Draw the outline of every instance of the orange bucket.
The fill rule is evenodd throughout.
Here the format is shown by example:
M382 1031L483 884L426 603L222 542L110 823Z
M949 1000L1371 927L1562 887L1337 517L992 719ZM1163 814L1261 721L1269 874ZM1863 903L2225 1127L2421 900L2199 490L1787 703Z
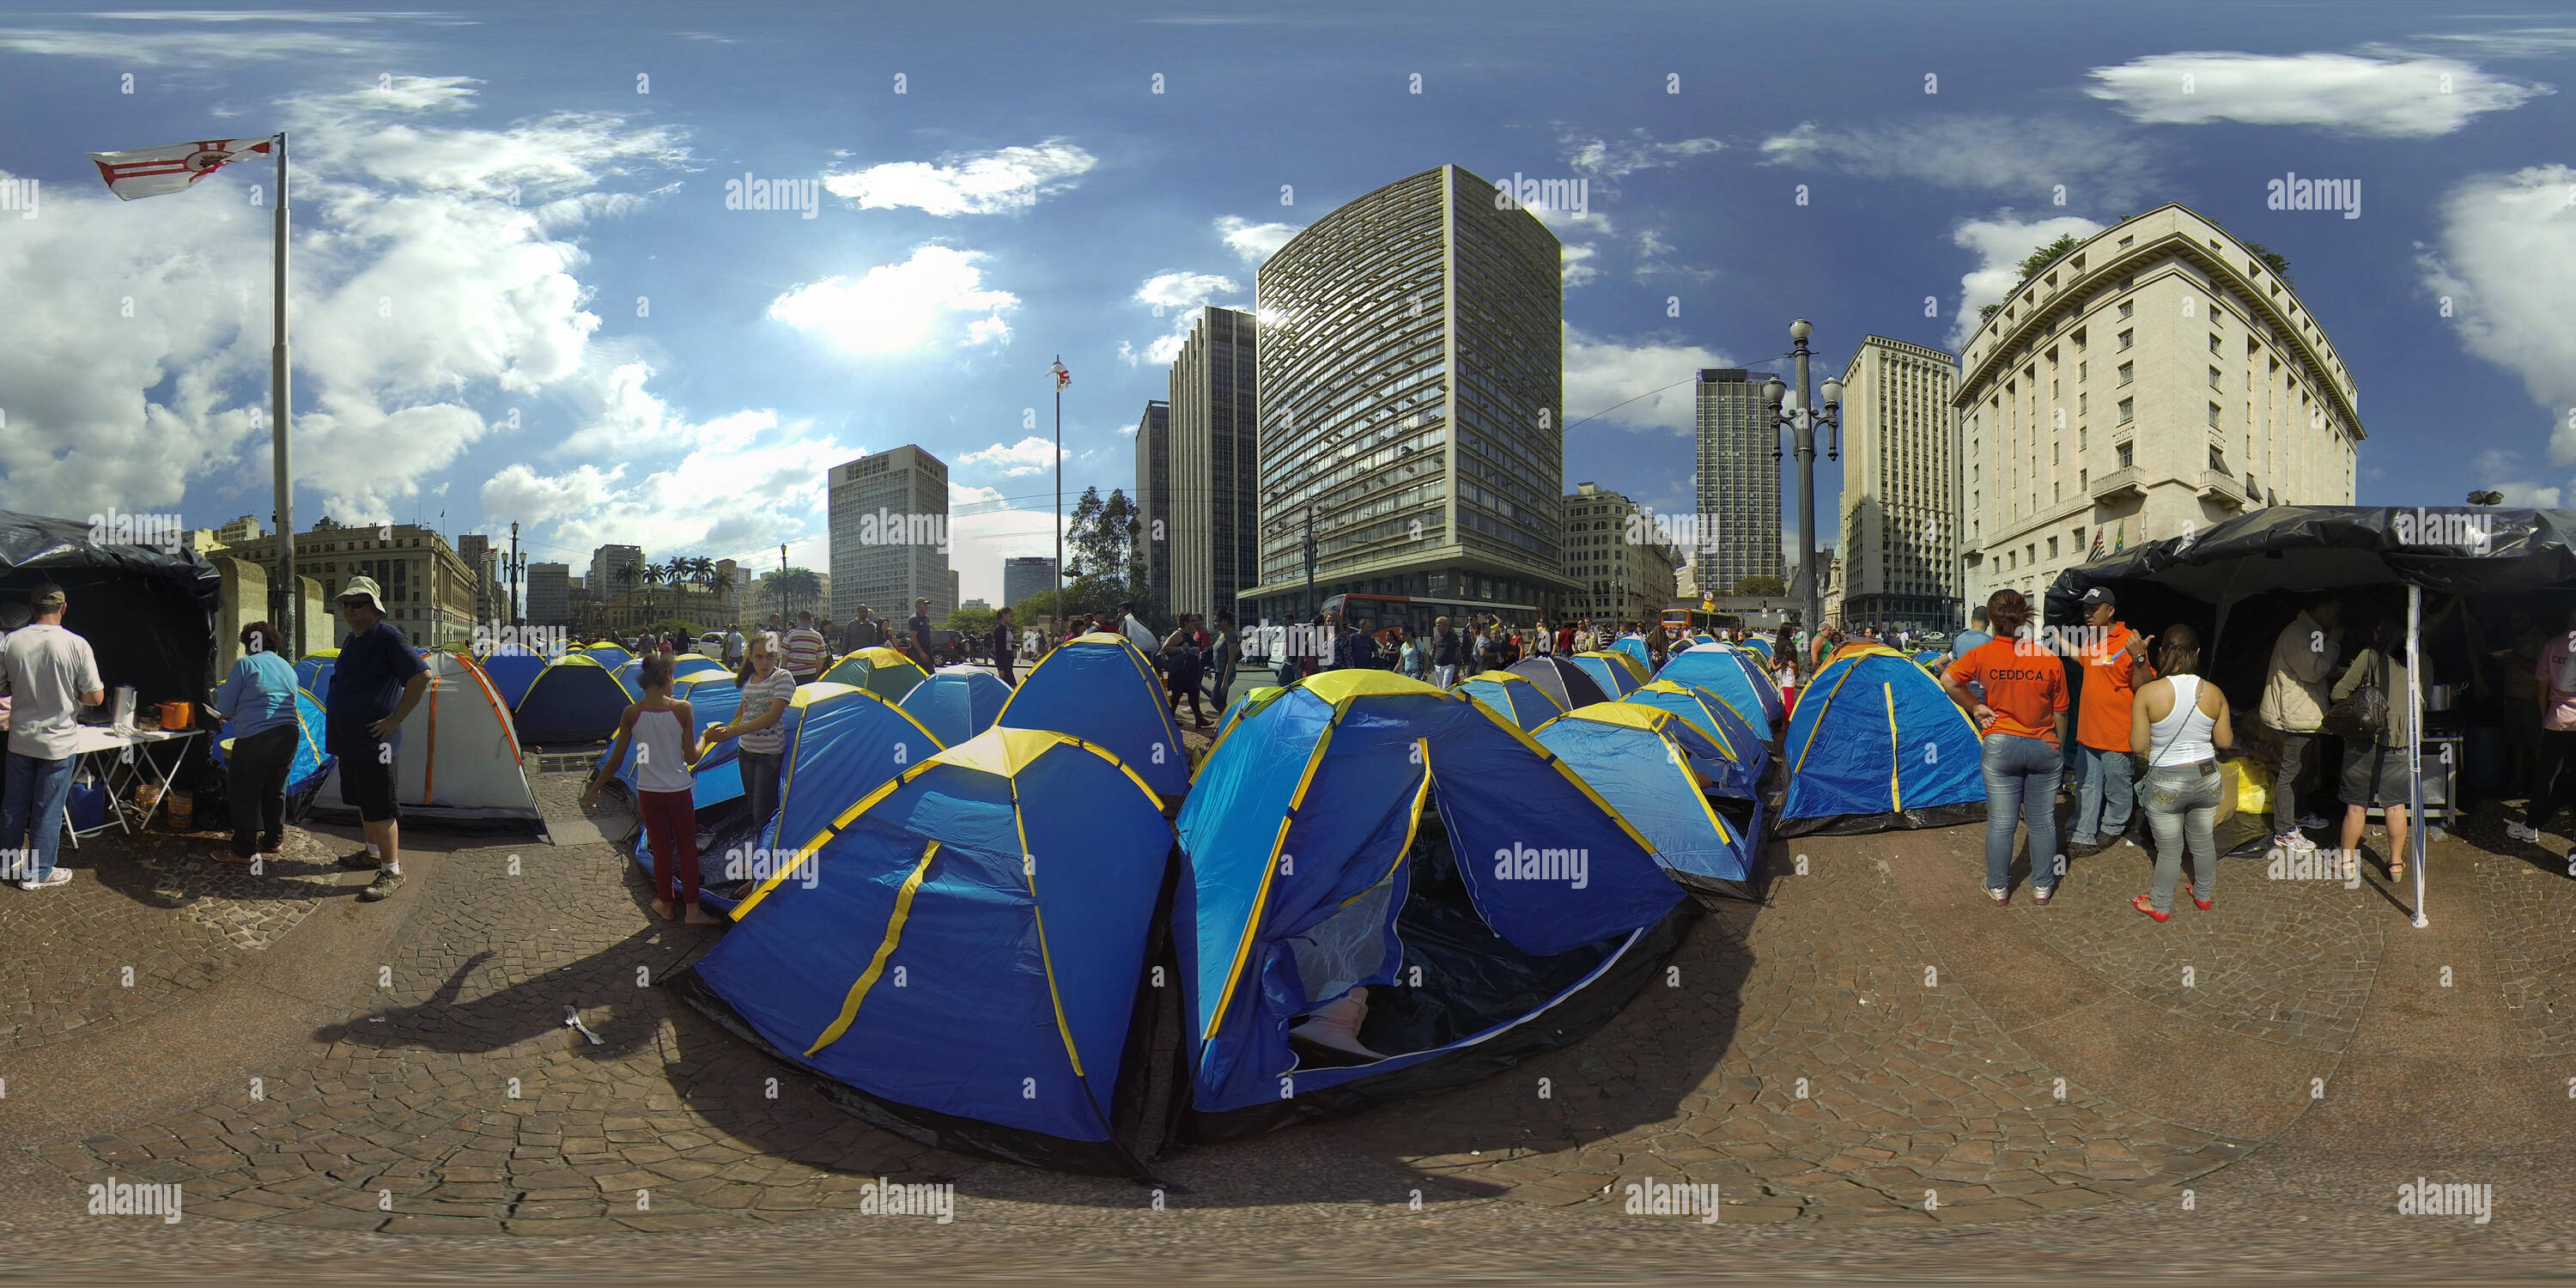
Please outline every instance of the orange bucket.
M192 723L194 704L186 702L163 702L158 704L160 727L165 730L176 731L189 729Z

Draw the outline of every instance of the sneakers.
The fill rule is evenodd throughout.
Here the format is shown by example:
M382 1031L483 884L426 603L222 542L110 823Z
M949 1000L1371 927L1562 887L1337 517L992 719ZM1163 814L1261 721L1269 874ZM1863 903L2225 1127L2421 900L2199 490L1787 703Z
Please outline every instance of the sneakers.
M2537 844L2541 839L2541 833L2536 829L2522 823L2508 823L2504 829L2508 838L2520 842Z
M2098 840L2082 841L2069 840L2064 851L2067 857L2078 858L2090 857L2108 848L2106 843Z
M68 868L55 867L45 878L28 878L17 882L22 890L32 891L50 888L68 884L73 880L73 874Z
M236 855L226 846L218 845L208 852L208 857L211 861L225 866L240 867L250 867L253 862L253 858Z
M1366 989L1360 987L1314 1011L1307 1021L1290 1031L1291 1046L1297 1049L1302 1066L1345 1066L1356 1063L1374 1063L1386 1057L1363 1046L1356 1034L1366 1015Z
M363 847L352 853L340 856L337 861L339 867L352 870L361 870L382 867L381 860Z
M2312 814L2305 814L2298 819L2297 826L2303 830L2316 830L2323 829L2329 826L2329 822L2325 818Z
M2034 903L2045 905L2049 903L2054 894L2055 886L2052 884L2044 886L2035 886L2033 892Z
M2008 889L1999 887L1990 887L1985 890L1989 897L1996 905L2001 906L2007 904L2009 895Z
M359 900L365 902L379 901L388 897L402 885L404 879L403 874L387 869L379 869L376 879L357 896Z

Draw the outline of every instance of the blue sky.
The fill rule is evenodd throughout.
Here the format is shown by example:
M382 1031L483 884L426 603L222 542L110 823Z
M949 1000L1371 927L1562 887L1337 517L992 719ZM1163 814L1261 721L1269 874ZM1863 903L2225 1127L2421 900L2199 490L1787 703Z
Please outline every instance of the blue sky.
M530 550L579 565L606 540L676 553L824 565L822 470L861 453L915 441L950 462L964 593L997 593L1001 557L1051 548L1046 365L1060 352L1076 377L1066 403L1066 489L1132 484L1131 428L1195 306L1250 304L1258 258L1343 200L1433 165L1588 180L1588 213L1550 218L1567 247L1567 484L1591 479L1664 509L1690 508L1689 380L1698 366L1765 364L1803 314L1831 371L1868 332L1946 347L2036 242L2178 199L2280 253L2360 382L2364 503L2453 502L2474 486L2545 504L2576 497L2576 99L2576 6L2318 5L1818 5L1793 26L1776 7L1710 5L893 6L465 5L395 15L296 9L76 12L59 5L0 6L0 75L13 107L0 172L39 184L36 218L0 208L0 506L48 513L179 511L193 527L267 511L267 208L250 204L264 171L235 166L182 195L114 202L83 153L290 128L297 158L298 516L439 521L452 534L520 522ZM2266 182L2288 173L2361 182L2361 217L2265 209ZM727 210L726 181L817 180L815 212Z

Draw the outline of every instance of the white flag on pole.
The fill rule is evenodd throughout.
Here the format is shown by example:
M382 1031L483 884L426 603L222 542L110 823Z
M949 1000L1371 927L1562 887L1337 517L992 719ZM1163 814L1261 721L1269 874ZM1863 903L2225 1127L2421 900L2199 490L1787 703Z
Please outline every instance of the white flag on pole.
M184 190L198 179L228 163L251 156L274 157L274 138L201 141L90 155L113 193L125 201Z
M1050 371L1056 377L1055 386L1059 392L1069 385L1070 379L1069 370L1058 360L1051 366Z

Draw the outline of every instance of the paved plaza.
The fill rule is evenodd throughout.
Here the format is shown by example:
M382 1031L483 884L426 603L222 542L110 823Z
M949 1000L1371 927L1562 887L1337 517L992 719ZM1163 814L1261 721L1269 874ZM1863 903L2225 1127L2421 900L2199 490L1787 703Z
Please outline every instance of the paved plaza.
M721 932L651 919L645 883L610 841L631 825L614 804L585 815L574 774L537 779L556 842L481 844L423 835L395 899L358 904L366 877L331 865L346 836L308 831L263 875L215 869L189 837L99 838L69 859L79 879L55 892L0 891L0 1262L18 1271L113 1267L138 1280L310 1269L338 1279L472 1271L793 1275L861 1265L914 1278L1348 1275L1375 1279L1802 1275L2151 1278L2185 1271L2442 1279L2563 1273L2576 1249L2575 885L2554 853L2507 843L2491 815L2431 847L2432 926L2417 931L2375 867L2359 883L2267 879L2261 860L2228 860L2215 909L2153 924L2127 907L2147 882L2147 852L2124 844L2077 862L2054 905L1991 907L1979 889L1982 827L1774 843L1770 906L1728 905L1699 920L1673 962L1612 1023L1566 1048L1460 1090L1249 1141L1167 1154L1158 1186L1060 1175L941 1152L867 1126L658 986ZM2399 1215L2399 1185L2418 1180L2491 1186L2492 1218ZM185 1219L87 1215L90 1185L179 1183ZM879 1181L953 1183L953 1221L860 1211ZM1719 1219L1629 1214L1629 1185L1716 1185Z

